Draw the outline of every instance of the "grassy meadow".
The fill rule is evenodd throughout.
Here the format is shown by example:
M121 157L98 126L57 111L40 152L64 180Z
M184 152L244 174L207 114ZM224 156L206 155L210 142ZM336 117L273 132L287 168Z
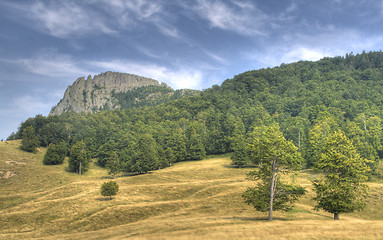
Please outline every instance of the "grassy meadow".
M28 153L18 150L19 141L0 142L0 239L163 239L383 239L383 180L379 179L369 182L370 196L367 200L367 208L363 211L350 214L340 214L341 221L332 221L332 214L313 210L314 203L311 199L313 195L310 179L315 175L309 170L303 171L294 179L309 191L296 205L290 213L274 212L274 222L267 222L267 213L258 212L244 203L241 194L248 188L256 183L246 180L246 175L250 168L231 168L229 156L218 156L199 161L177 163L171 167L143 175L129 176L120 175L116 180L120 188L119 194L111 199L101 196L100 189L103 182L111 180L107 177L107 171L93 164L88 172L82 176L66 171L67 163L55 166L43 166L42 159L46 149L39 149L36 154Z

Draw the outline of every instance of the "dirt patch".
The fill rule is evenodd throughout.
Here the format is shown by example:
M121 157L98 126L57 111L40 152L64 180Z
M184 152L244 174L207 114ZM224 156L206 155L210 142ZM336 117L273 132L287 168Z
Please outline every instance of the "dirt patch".
M13 164L20 165L26 165L26 163L25 162L11 161L5 161L5 163L13 165Z
M4 171L6 172L0 171L0 178L8 179L9 178L15 175L16 174L10 171Z

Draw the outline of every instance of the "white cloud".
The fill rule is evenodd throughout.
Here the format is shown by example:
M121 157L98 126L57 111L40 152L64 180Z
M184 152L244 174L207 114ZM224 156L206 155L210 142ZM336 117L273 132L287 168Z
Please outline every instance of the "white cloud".
M369 51L380 50L383 39L383 36L374 36L366 37L363 33L353 30L342 30L332 26L323 27L317 34L308 34L298 33L291 35L287 35L283 37L283 42L271 44L268 48L260 50L255 50L249 53L243 53L248 59L255 60L261 63L263 67L271 67L279 65L282 63L289 63L304 60L315 61L325 57L343 56L347 53L353 52L358 53L364 50Z
M66 77L82 75L88 72L88 70L79 67L79 63L73 60L71 56L63 54L58 54L53 51L47 50L32 58L28 58L13 60L8 60L6 61L21 65L28 71L36 74L53 77Z
M181 39L181 36L177 28L170 24L160 20L156 22L155 25L161 33L167 36L178 39Z
M179 37L178 31L166 18L167 13L163 6L163 1L137 0L131 0L127 1L121 0L91 0L83 1L68 0L64 1L35 1L31 3L4 2L3 5L9 9L13 10L19 19L28 19L23 22L38 30L53 36L61 38L75 38L95 33L116 34L123 30L129 30L142 27L142 23L148 23L152 24L158 28L159 32L171 37Z
M219 55L209 51L205 51L206 56L207 55L215 61L221 64L227 65L228 63L228 61L224 58L220 56Z
M136 45L136 49L140 51L143 54L151 58L158 59L160 59L166 56L168 54L166 53L162 53L158 50L156 50L150 49L141 45Z
M26 23L41 31L57 37L64 38L82 35L93 31L107 33L115 33L115 31L110 28L104 20L103 17L96 12L86 8L80 5L75 2L69 1L52 2L48 3L38 1L31 4L9 3L6 6L10 7L11 9L16 10L20 18L27 18L28 20Z
M207 20L212 28L217 28L232 31L244 35L264 35L265 33L262 29L266 23L268 18L267 14L259 10L252 2L248 1L233 1L233 4L227 4L221 1L197 0L197 4L192 9L201 17Z
M145 0L128 0L130 1L125 1L125 7L126 7L133 12L134 12L138 19L148 19L150 18L154 15L160 12L161 12L162 8L161 4L158 2L151 1Z
M199 71L194 69L188 68L181 68L174 70L168 68L163 66L159 66L155 64L140 64L133 62L122 60L116 60L112 61L95 61L89 62L89 64L100 69L104 69L101 71L115 71L128 73L140 75L146 77L152 78L161 82L164 82L176 89L187 88L196 89L200 88L202 81L203 74Z

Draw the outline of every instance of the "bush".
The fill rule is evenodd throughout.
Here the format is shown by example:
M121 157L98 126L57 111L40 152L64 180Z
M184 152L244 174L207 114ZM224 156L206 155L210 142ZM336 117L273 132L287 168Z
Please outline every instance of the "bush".
M43 164L48 165L53 165L62 164L64 160L67 153L66 146L66 144L65 143L61 143L57 145L53 144L50 144L45 155L43 160Z
M117 194L119 190L119 186L118 186L117 182L113 181L108 181L110 182L105 182L101 187L101 195L105 196L109 196L111 201L112 197L112 196Z

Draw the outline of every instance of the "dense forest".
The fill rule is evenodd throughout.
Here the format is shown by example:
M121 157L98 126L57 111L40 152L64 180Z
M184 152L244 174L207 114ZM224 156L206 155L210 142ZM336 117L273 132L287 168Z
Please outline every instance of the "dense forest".
M264 125L278 124L285 138L293 142L305 160L305 167L310 167L316 164L326 136L338 130L342 131L351 141L361 156L369 160L372 171L383 156L382 135L383 104L383 52L364 52L360 54L348 54L344 57L326 58L315 62L303 61L276 67L245 72L223 82L221 86L215 85L195 95L182 97L154 106L146 106L121 104L125 109L104 111L94 114L66 112L58 116L44 116L38 115L21 123L17 132L11 135L8 139L21 139L25 136L34 136L34 144L42 146L59 145L70 150L75 144L83 141L92 158L96 158L100 166L111 166L110 159L121 167L122 171L134 173L145 173L152 170L167 167L176 162L188 160L199 160L210 154L232 153L233 165L240 167L253 164L252 160L246 147L246 142L254 128ZM140 89L135 96L115 95L119 99L134 98L139 100L141 94L150 95L151 90Z

